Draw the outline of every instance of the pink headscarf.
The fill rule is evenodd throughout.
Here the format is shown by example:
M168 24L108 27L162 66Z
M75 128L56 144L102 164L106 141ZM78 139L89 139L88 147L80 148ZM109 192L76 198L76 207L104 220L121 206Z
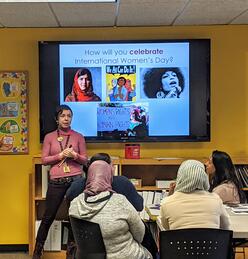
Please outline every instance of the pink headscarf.
M106 162L101 160L97 160L90 165L88 171L86 185L84 192L90 196L93 196L105 191L115 192L112 189L113 174L112 170L112 166Z

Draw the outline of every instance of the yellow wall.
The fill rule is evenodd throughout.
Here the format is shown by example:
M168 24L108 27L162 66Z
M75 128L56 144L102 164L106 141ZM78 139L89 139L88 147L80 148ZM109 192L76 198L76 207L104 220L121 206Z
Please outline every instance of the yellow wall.
M38 64L38 41L45 40L86 40L151 39L208 38L212 39L211 72L211 125L212 141L205 143L151 143L141 144L141 156L194 157L208 156L213 149L227 150L233 157L243 157L248 155L247 125L246 120L248 113L247 103L248 97L248 26L189 26L185 27L124 28L56 29L0 29L0 70L27 70L29 75L29 155L0 155L0 203L1 207L0 220L0 244L28 244L28 176L32 170L32 155L40 153L39 134L39 115ZM124 156L124 144L88 144L88 151L89 155L99 151L106 151L113 155Z

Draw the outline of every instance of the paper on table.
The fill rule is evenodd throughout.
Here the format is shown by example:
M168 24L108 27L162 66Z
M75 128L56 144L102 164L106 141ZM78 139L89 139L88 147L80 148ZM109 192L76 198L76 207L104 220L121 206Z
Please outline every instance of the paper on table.
M160 212L160 204L149 204L151 205L146 205L146 206L148 210L152 216L159 216Z
M247 214L248 212L248 204L240 204L236 207L231 207L231 211L235 213L239 213L237 214L243 213Z

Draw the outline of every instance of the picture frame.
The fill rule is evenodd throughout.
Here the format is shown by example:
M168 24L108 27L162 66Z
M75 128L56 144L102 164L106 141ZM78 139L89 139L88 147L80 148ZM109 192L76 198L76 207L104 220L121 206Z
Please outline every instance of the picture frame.
M28 146L28 73L25 71L0 71L0 154L28 154L29 151Z

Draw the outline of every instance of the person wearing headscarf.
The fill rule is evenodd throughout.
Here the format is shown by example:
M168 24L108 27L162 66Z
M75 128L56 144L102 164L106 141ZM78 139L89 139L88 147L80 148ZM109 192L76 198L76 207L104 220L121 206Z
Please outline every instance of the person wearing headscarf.
M115 88L114 87L113 92L114 100L117 101L128 101L128 91L126 87L125 86L126 82L126 78L122 76L117 79L117 84Z
M65 99L65 102L86 102L97 101L101 101L101 98L94 93L93 91L92 76L90 70L86 68L82 68L77 71L74 77L74 79L71 93L68 94Z
M175 192L171 196L167 197L162 200L160 214L162 226L166 229L170 229L203 228L230 229L230 222L229 217L223 205L222 201L218 195L208 191L210 187L208 176L205 170L204 164L196 160L186 160L179 166L176 182Z
M129 179L126 177L122 175L114 175L113 178L112 185L112 189L117 193L124 195L137 211L140 212L144 209L143 202L144 204L143 197L139 195L136 189ZM86 186L86 178L82 177L81 179L72 183L66 194L66 199L69 203L80 194L83 192ZM112 160L110 155L106 153L97 153L92 156L91 157L87 166L89 166L94 162L98 160L104 161L111 165L114 171ZM84 172L87 172L87 168L84 168Z
M152 257L148 250L141 245L145 231L145 227L134 207L129 203L125 196L115 193L112 188L113 173L112 166L106 162L101 160L97 160L90 165L88 171L86 185L84 192L75 198L71 203L69 211L69 215L84 220L99 224L107 253L107 259L127 259L150 259Z

